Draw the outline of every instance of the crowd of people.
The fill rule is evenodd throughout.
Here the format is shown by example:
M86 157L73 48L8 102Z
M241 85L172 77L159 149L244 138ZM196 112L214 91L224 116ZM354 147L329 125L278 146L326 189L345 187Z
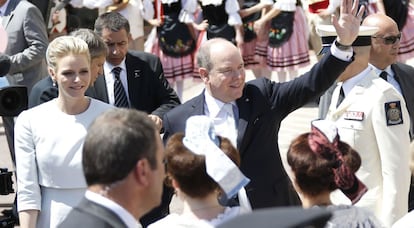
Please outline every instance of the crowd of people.
M209 0L102 0L42 1L0 0L1 25L6 33L0 38L8 44L0 54L9 58L10 69L5 75L10 86L26 86L28 93L28 109L15 116L3 116L3 122L16 173L16 199L11 216L24 228L41 227L214 227L264 208L303 207L298 213L319 207L332 215L326 222L326 227L410 227L414 222L411 211L414 207L414 179L411 171L414 153L411 141L414 137L414 99L409 90L414 87L414 68L402 62L414 56L413 31L414 3L407 1L391 5L389 0L277 0ZM319 100L320 120L311 121L309 132L301 134L291 142L287 155L291 178L283 165L278 143L281 122L293 111L314 100ZM193 77L204 85L204 91L182 104L184 79ZM298 76L297 70L310 63L309 49L314 50L318 60L307 73ZM174 194L183 203L182 212L170 213L169 207ZM246 82L246 69L252 70L256 79ZM277 72L277 79L272 80L272 72ZM153 30L143 29L146 22Z

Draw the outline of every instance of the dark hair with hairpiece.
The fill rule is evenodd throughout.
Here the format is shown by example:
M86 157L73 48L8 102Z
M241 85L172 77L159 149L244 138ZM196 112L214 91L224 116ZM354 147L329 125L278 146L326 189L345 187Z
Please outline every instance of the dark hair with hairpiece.
M287 160L295 176L297 185L303 192L303 193L311 196L315 196L325 191L329 191L330 192L340 187L336 185L334 169L339 166L337 157L333 155L334 153L329 146L320 145L321 149L324 153L315 153L311 148L309 144L309 137L310 133L306 133L300 135L292 141L287 153ZM342 154L343 162L348 166L353 175L359 168L361 164L361 159L358 153L350 146L346 143L338 140L337 149ZM326 155L331 154L331 157Z
M198 155L190 151L183 143L184 133L177 133L171 136L166 145L166 160L167 164L166 169L168 178L173 178L178 183L181 190L187 195L194 198L202 198L221 187L206 173L205 155ZM237 150L228 139L218 136L220 140L219 148L238 166L240 165L240 157Z

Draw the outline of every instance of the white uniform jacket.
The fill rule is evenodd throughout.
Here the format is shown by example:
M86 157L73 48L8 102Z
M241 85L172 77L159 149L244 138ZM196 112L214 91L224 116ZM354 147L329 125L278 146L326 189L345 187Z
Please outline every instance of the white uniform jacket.
M361 167L356 174L369 190L356 205L364 207L372 211L382 222L386 227L391 227L391 225L408 211L408 195L410 179L409 160L409 132L410 120L404 99L391 85L376 75L373 71L369 70L365 76L356 84L338 107L336 105L341 85L335 89L330 107L326 118L336 122L341 140L349 144L361 155ZM331 196L334 203L350 204L349 200L339 191L335 191Z

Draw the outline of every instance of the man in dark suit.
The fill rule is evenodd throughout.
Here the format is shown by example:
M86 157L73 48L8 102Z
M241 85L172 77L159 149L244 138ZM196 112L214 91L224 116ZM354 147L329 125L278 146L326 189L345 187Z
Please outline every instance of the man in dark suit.
M84 144L82 156L82 164L86 181L88 185L88 189L79 205L73 209L58 227L64 228L95 227L139 227L138 220L144 214L160 203L165 172L163 161L164 157L164 152L162 143L155 125L145 113L132 109L111 109L100 116L93 122L88 131Z
M245 188L253 209L260 208L291 205L299 203L296 193L292 190L290 181L283 166L279 152L278 141L278 134L281 122L288 114L315 98L328 88L350 63L352 59L352 50L350 46L357 36L363 11L357 11L358 1L344 0L341 6L341 15L339 19L335 17L333 23L339 35L331 50L334 54L328 54L307 73L292 81L284 83L276 83L263 78L250 81L245 84L245 75L243 62L240 53L236 47L230 43L221 39L213 39L206 42L201 46L197 58L200 76L206 87L203 93L169 112L164 117L165 140L174 133L184 131L186 118L193 115L207 115L215 120L215 128L223 129L222 123L229 122L229 115L221 115L221 108L229 104L233 106L236 129L236 144L241 156L241 171L252 180ZM232 129L221 134L232 139Z
M29 93L35 83L40 80L43 76L47 74L45 55L48 44L48 38L45 23L41 13L37 7L28 1L20 0L0 0L0 21L6 32L8 39L7 46L3 53L10 57L10 68L6 76L9 86L23 86L27 87ZM14 140L14 117L4 116L2 118L10 153L13 163L15 163ZM17 222L17 212L15 206L12 213Z
M127 20L121 14L114 12L109 12L99 16L95 24L95 32L102 37L109 50L104 67L105 85L107 89L107 99L110 104L115 104L117 98L115 90L116 81L120 80L128 102L126 106L147 112L149 116L156 124L160 130L162 126L162 118L165 113L181 103L175 91L170 86L164 76L162 66L159 58L154 55L148 53L135 51L128 51L128 45L131 40L130 28ZM114 69L121 68L119 74L115 76Z

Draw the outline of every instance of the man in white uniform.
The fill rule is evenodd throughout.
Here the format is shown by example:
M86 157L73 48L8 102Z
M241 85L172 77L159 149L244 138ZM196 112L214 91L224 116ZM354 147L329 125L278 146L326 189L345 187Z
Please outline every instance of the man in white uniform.
M334 92L326 119L336 122L341 140L346 142L360 153L362 164L356 176L367 186L368 191L356 205L370 209L386 227L390 227L398 219L408 212L408 195L410 179L409 162L409 146L410 142L409 135L410 120L404 99L394 87L378 76L369 64L371 37L378 29L374 27L362 27L360 29L360 35L352 45L355 55L355 59L338 78L339 82ZM331 197L334 203L349 204L351 203L342 193L334 192ZM336 34L327 34L326 27L321 35L323 36ZM341 46L344 50L351 47Z

